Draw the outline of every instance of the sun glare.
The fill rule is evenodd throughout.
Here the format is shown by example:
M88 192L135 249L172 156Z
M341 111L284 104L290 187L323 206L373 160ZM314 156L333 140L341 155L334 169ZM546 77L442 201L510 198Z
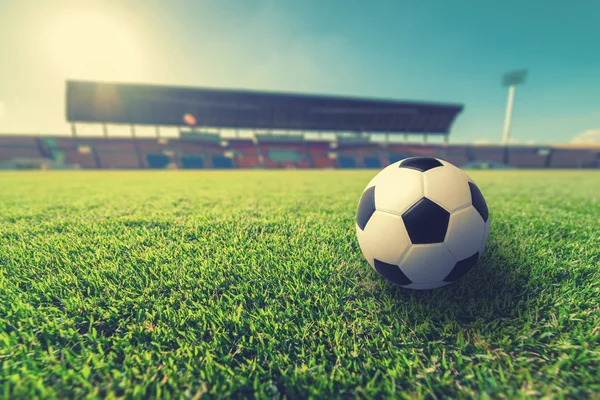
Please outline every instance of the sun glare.
M62 14L55 20L45 40L48 57L48 62L52 64L69 78L108 80L132 79L137 78L143 65L142 61L140 43L136 39L128 26L120 21L98 12L87 11L85 12L70 12Z

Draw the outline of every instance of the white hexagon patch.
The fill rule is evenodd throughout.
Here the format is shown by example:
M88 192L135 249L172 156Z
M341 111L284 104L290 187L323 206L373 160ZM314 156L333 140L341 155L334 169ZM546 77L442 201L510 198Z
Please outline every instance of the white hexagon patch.
M472 207L469 207L451 214L448 229L444 243L456 259L460 261L469 257L479 251L484 235L485 224L476 209Z
M437 244L412 245L399 264L402 271L411 281L420 283L427 282L442 282L455 265L457 261L453 255L443 243Z
M439 168L434 168L423 173L424 187L424 195L428 198L440 205L450 212L454 211L462 207L468 206L471 202L471 194L468 182L468 178L464 172L457 168L451 165L447 165Z
M382 171L382 176L377 179L375 194L375 201L376 209L400 215L413 205L417 201L423 197L423 172L405 168L398 168L388 169L389 167Z
M364 230L358 237L360 245L369 256L389 264L398 264L398 263L411 243L405 228L402 217L380 211L376 211L371 217Z

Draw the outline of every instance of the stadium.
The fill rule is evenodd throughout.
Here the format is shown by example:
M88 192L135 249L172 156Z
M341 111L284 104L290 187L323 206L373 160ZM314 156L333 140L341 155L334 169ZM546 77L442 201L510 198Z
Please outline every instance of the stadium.
M406 157L425 156L442 158L460 167L491 169L495 168L544 169L600 168L600 148L594 146L448 145L452 124L463 109L463 105L406 102L294 94L199 88L190 88L69 81L66 88L66 116L72 127L72 137L46 135L0 135L0 167L16 169L42 168L77 169L211 169L299 168L379 169ZM77 135L77 123L96 124L102 127L103 137L81 137ZM131 138L111 138L108 124L131 126ZM156 138L136 138L136 126L155 126ZM178 137L161 137L160 127L177 127ZM428 136L443 137L445 144L427 144ZM407 143L407 136L422 135L423 143ZM307 134L328 134L329 139L306 139ZM371 140L373 133L385 137L384 141Z
M16 1L0 1L0 357L0 399L600 399L600 114L598 108L600 53L595 49L600 1L571 7L515 1L478 2L212 1ZM528 67L503 75L509 98L496 82L501 73L519 65ZM516 85L519 92L512 141L510 135ZM530 68L534 79L520 89Z

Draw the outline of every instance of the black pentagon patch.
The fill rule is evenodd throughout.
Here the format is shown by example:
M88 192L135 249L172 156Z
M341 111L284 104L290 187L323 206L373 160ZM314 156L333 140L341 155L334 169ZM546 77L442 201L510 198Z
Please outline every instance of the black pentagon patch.
M414 169L421 172L424 172L434 168L444 166L441 162L434 158L428 157L412 157L404 160L400 163L399 168L407 168Z
M450 213L434 202L426 198L422 198L401 215L409 236L413 244L420 244L439 243L443 242L448 228Z
M360 199L357 213L356 218L356 222L360 229L363 230L367 224L370 218L375 211L375 186L374 186L367 189L362 195Z
M397 265L390 264L374 259L374 265L377 272L386 279L398 285L404 286L413 283L400 269Z
M475 254L461 261L457 262L455 266L452 270L443 281L446 282L453 282L464 276L466 274L475 266L477 262L479 257L479 253L475 253Z
M472 205L476 209L483 219L484 222L487 222L489 215L488 208L485 200L482 193L477 186L473 183L469 181L469 185L471 193Z

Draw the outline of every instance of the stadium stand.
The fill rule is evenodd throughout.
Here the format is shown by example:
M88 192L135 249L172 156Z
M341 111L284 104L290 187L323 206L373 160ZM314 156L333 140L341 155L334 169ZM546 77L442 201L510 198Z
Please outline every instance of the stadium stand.
M546 148L532 147L508 147L508 164L518 168L544 168L548 166L549 157L550 153L550 149Z
M269 168L311 168L310 160L302 135L283 135L257 134L256 137L257 152L264 158L264 167Z
M474 145L470 147L470 155L469 157L471 161L485 161L497 163L506 163L506 159L505 148L502 146L486 146Z
M144 164L138 155L139 151L136 141L133 139L119 139L99 138L93 141L93 147L98 158L101 167L107 169L131 169L144 167Z
M440 145L357 143L338 141L333 142L302 140L296 137L291 140L264 136L256 141L238 138L224 140L213 136L208 140L196 140L176 138L149 139L115 138L90 138L51 136L36 137L32 136L0 135L0 162L6 169L15 159L21 165L74 168L89 169L179 168L183 169L280 168L382 168L401 159L413 156L430 156L444 159L458 166L469 168L600 168L600 147L548 146L494 146Z
M163 153L150 153L146 155L146 162L149 168L154 169L163 169L167 168L170 163L170 156Z
M25 136L8 135L4 136L0 136L0 161L9 161L18 158L44 158L44 157L40 150L39 143L36 137L30 136Z
M34 147L18 147L4 147L0 148L0 161L10 160L16 158L42 158L42 157L38 149Z
M241 139L237 138L235 139L229 139L229 150L233 153L233 157L234 163L238 168L256 168L260 166L260 162L255 145L252 139Z
M337 162L337 167L341 169L348 169L357 168L357 160L355 156L349 155L343 155L338 154L336 158Z
M364 168L379 169L382 167L382 162L379 156L364 156L363 159L363 164Z
M308 150L309 155L315 168L333 168L335 165L335 161L330 155L331 150L329 142L319 141L307 141L305 146Z
M173 162L177 168L191 169L214 168L213 160L221 160L225 149L219 135L215 134L199 132L182 132L180 138L176 139L170 139L168 145L167 150L173 152Z
M372 144L364 146L342 146L337 148L337 154L338 166L341 168L380 168L385 165L387 165L388 160L382 148L379 146Z
M262 154L266 155L265 160L265 167L270 168L309 168L310 166L307 156L303 154L305 150L303 146L291 146L279 145L275 147L271 145L266 146L261 144L261 150Z
M464 146L454 146L444 145L436 148L436 152L435 157L449 162L457 166L461 166L467 164L470 160L468 156L468 147Z
M410 155L406 146L402 146L394 145L393 146L389 146L387 147L388 155L388 164L392 164L405 158L410 157Z
M599 168L598 160L598 156L600 153L600 148L589 148L567 147L557 147L552 150L550 157L549 168Z
M204 158L199 156L187 155L182 155L181 158L181 165L183 169L200 169L204 168Z
M453 122L462 111L464 106L457 104L365 99L347 97L208 88L187 88L166 86L121 84L100 82L68 81L66 87L66 117L72 128L73 137L24 135L0 135L0 163L2 167L45 168L121 169L144 168L196 169L219 168L381 168L404 158L414 156L429 156L446 160L460 167L495 169L518 168L600 168L600 147L565 146L464 145L397 143L399 134L423 134L424 138L434 135L448 139ZM115 124L178 127L180 136L173 138L137 138L132 128L132 137L122 138L109 137L107 129L104 137L77 137L77 125L82 124ZM220 134L207 132L221 129L253 131L252 139L236 137L225 140ZM318 132L336 135L334 140L307 140L299 132ZM371 142L369 134L386 134L386 143ZM111 99L98 104L97 94L111 92ZM297 134L266 134L273 132L297 132Z
M407 144L398 144L389 144L386 146L387 154L387 160L389 164L394 163L408 157L419 156L423 156L438 157L438 152L434 146L429 145Z
M0 147L5 148L10 147L15 148L19 148L32 147L37 148L37 144L36 142L37 138L34 136L28 136L8 135L0 136Z
M99 157L95 149L95 140L91 138L49 137L39 138L43 143L43 147L46 148L52 159L57 162L61 162L69 165L75 168L92 169L101 168ZM131 153L123 154L129 161L131 158Z
M225 156L213 156L212 159L212 164L213 168L218 169L230 169L234 168L234 166L232 158Z
M161 153L164 151L169 149L169 138L154 139L140 138L136 140L139 151L143 154L150 154Z
M387 164L388 160L383 149L379 144L371 143L368 137L360 136L338 137L333 144L333 148L336 149L337 159L337 166L340 168L379 168Z

